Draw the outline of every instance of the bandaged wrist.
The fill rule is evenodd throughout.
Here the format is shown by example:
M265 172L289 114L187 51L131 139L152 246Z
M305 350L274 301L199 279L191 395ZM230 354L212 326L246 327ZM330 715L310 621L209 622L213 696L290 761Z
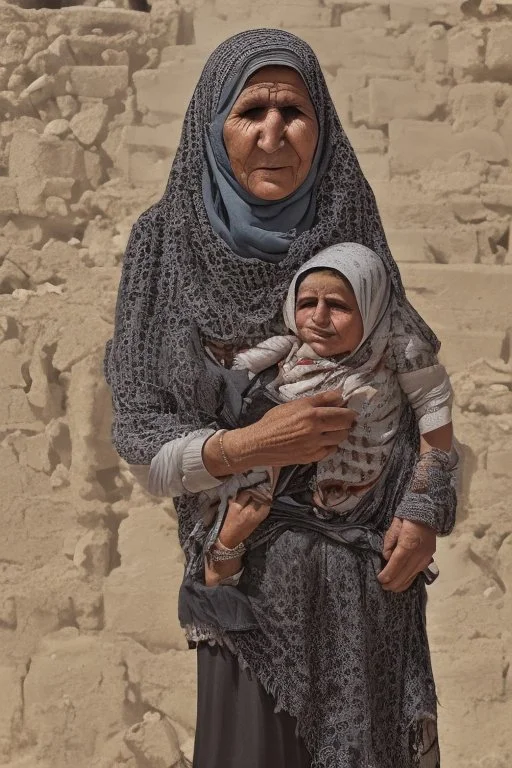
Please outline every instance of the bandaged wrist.
M450 456L446 452L434 448L419 456L414 467L408 487L395 512L396 517L422 523L434 529L438 535L443 536L448 535L454 529L457 499L452 474L450 470Z

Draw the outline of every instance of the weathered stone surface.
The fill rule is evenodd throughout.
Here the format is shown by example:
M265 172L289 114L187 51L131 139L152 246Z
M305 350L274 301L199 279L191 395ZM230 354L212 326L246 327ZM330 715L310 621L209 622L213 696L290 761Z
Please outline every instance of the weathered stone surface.
M396 118L427 119L433 115L438 106L442 101L441 89L437 88L437 94L434 88L424 86L412 80L407 81L379 78L372 78L369 82L369 123L374 126L385 124Z
M11 177L28 178L45 178L49 176L70 177L80 179L83 175L83 153L80 147L71 141L61 140L55 136L40 135L27 131L19 131L13 135L10 147L9 162L9 173Z
M485 59L485 64L492 73L501 77L509 79L512 77L512 23L502 23L491 28L488 35Z
M504 336L502 317L508 314L512 276L512 267L506 266L496 269L491 266L476 264L453 265L447 264L440 268L436 265L402 264L401 269L402 277L419 311L434 325L438 324L456 333L458 328L465 328L469 332L494 332ZM424 298L421 293L428 286L428 295ZM487 355L483 352L473 358ZM492 301L485 301L491 295Z
M69 79L71 86L71 94L83 97L106 98L114 97L116 94L124 92L128 86L128 66L76 66L69 69Z
M189 732L193 732L196 724L196 707L197 665L196 654L187 650L170 650L156 655L138 646L131 646L125 655L130 683L139 689L142 701L147 706L162 712L174 722L181 725Z
M474 27L471 29L452 29L448 34L448 63L457 72L464 74L478 74L482 72L484 68L484 60L485 42L481 30Z
M137 758L153 768L181 768L181 753L177 736L175 730L167 720L163 720L158 712L149 712L144 715L143 721L132 726L124 735L124 740L130 750Z
M119 550L121 557L121 565L112 571L106 580L104 593L106 626L110 629L133 638L151 650L160 651L172 648L183 649L187 647L182 630L177 622L177 592L172 592L171 585L178 584L183 574L183 555L178 544L175 526L162 510L135 509L128 519L122 522L119 531Z
M111 734L124 729L124 704L126 693L125 671L121 661L119 651L115 645L93 637L79 636L78 630L70 627L45 638L38 653L33 657L30 671L25 681L25 717L27 730L36 738L39 758L52 758L55 768L69 768L70 764L79 768L88 768L95 751L110 738Z
M19 213L19 206L15 182L5 178L0 178L0 216L7 215L11 215Z
M187 62L186 67L181 63L172 61L162 65L156 70L140 70L133 75L133 79L138 109L142 111L150 111L162 116L162 118L183 116L187 107L204 64L203 62ZM167 97L172 87L172 99Z
M397 173L408 173L420 170L435 159L447 159L459 152L474 151L490 162L501 162L506 159L507 153L503 140L499 134L480 128L473 128L456 134L449 125L444 123L433 123L411 120L392 120L389 125L391 171Z
M22 687L22 682L20 678L20 672L13 666L6 666L2 665L0 668L0 688L2 692L0 707L0 760L1 764L9 763L13 748L16 746L13 742L13 735L20 730L21 721L23 712Z
M499 126L496 111L496 99L500 88L499 84L491 83L463 83L452 88L449 95L454 122L453 126L456 132L474 127L478 127L494 131Z
M81 111L73 116L69 124L74 134L79 141L87 146L95 143L99 135L102 131L106 123L108 112L108 106L102 103L87 104L82 107Z

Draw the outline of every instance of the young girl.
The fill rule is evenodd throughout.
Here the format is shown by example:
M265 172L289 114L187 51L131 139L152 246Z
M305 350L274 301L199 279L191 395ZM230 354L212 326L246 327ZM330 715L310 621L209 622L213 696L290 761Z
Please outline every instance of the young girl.
M255 383L246 395L238 423L249 415L252 421L273 405L331 389L341 389L347 407L359 414L346 440L340 444L335 454L318 462L310 485L314 513L320 518L347 514L372 487L384 471L393 446L402 411L408 402L414 411L421 437L420 457L412 481L397 513L438 528L435 517L448 512L436 508L435 493L436 477L455 463L456 455L452 448L451 408L452 392L448 376L429 347L410 331L393 299L389 278L382 260L370 249L355 243L342 243L325 249L303 265L292 280L284 306L284 320L293 335L271 337L253 348L240 353L234 358L232 369L245 372ZM245 475L233 475L213 489L201 493L204 509L209 505L227 507L226 525L237 507L249 516L255 503L261 516L269 512L273 492L278 481L279 468L259 467ZM222 543L222 532L207 548L207 566L213 574L216 561L240 558L245 550L243 543L231 550ZM262 386L258 375L278 365L278 373L272 380ZM237 584L242 569L225 580L213 579L212 583ZM229 459L222 444L223 429L218 433L227 463ZM429 574L435 578L435 566Z

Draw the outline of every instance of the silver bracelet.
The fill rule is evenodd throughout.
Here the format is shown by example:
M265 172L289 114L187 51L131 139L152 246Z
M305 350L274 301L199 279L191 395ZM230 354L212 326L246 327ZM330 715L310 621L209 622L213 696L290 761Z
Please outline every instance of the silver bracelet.
M246 552L246 548L243 542L241 542L233 548L226 547L217 539L214 546L219 548L213 548L209 550L208 555L209 559L214 562L231 560L232 559L236 559L240 557Z

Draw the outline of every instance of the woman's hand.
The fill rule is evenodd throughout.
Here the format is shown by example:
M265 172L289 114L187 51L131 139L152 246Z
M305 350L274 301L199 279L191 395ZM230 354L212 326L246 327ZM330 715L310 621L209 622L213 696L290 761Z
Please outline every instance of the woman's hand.
M436 533L434 529L420 523L394 517L384 539L383 556L388 561L386 565L377 577L383 589L395 592L405 591L412 583L416 577L429 563L436 549Z
M223 445L233 473L241 473L258 466L267 465L282 467L294 464L307 464L321 460L334 453L338 445L346 439L356 417L355 412L343 406L344 400L339 390L333 390L302 398L287 403L278 405L269 411L257 422L246 427L230 430L224 434ZM203 446L203 462L208 472L217 478L231 473L220 450L218 438L209 438Z

